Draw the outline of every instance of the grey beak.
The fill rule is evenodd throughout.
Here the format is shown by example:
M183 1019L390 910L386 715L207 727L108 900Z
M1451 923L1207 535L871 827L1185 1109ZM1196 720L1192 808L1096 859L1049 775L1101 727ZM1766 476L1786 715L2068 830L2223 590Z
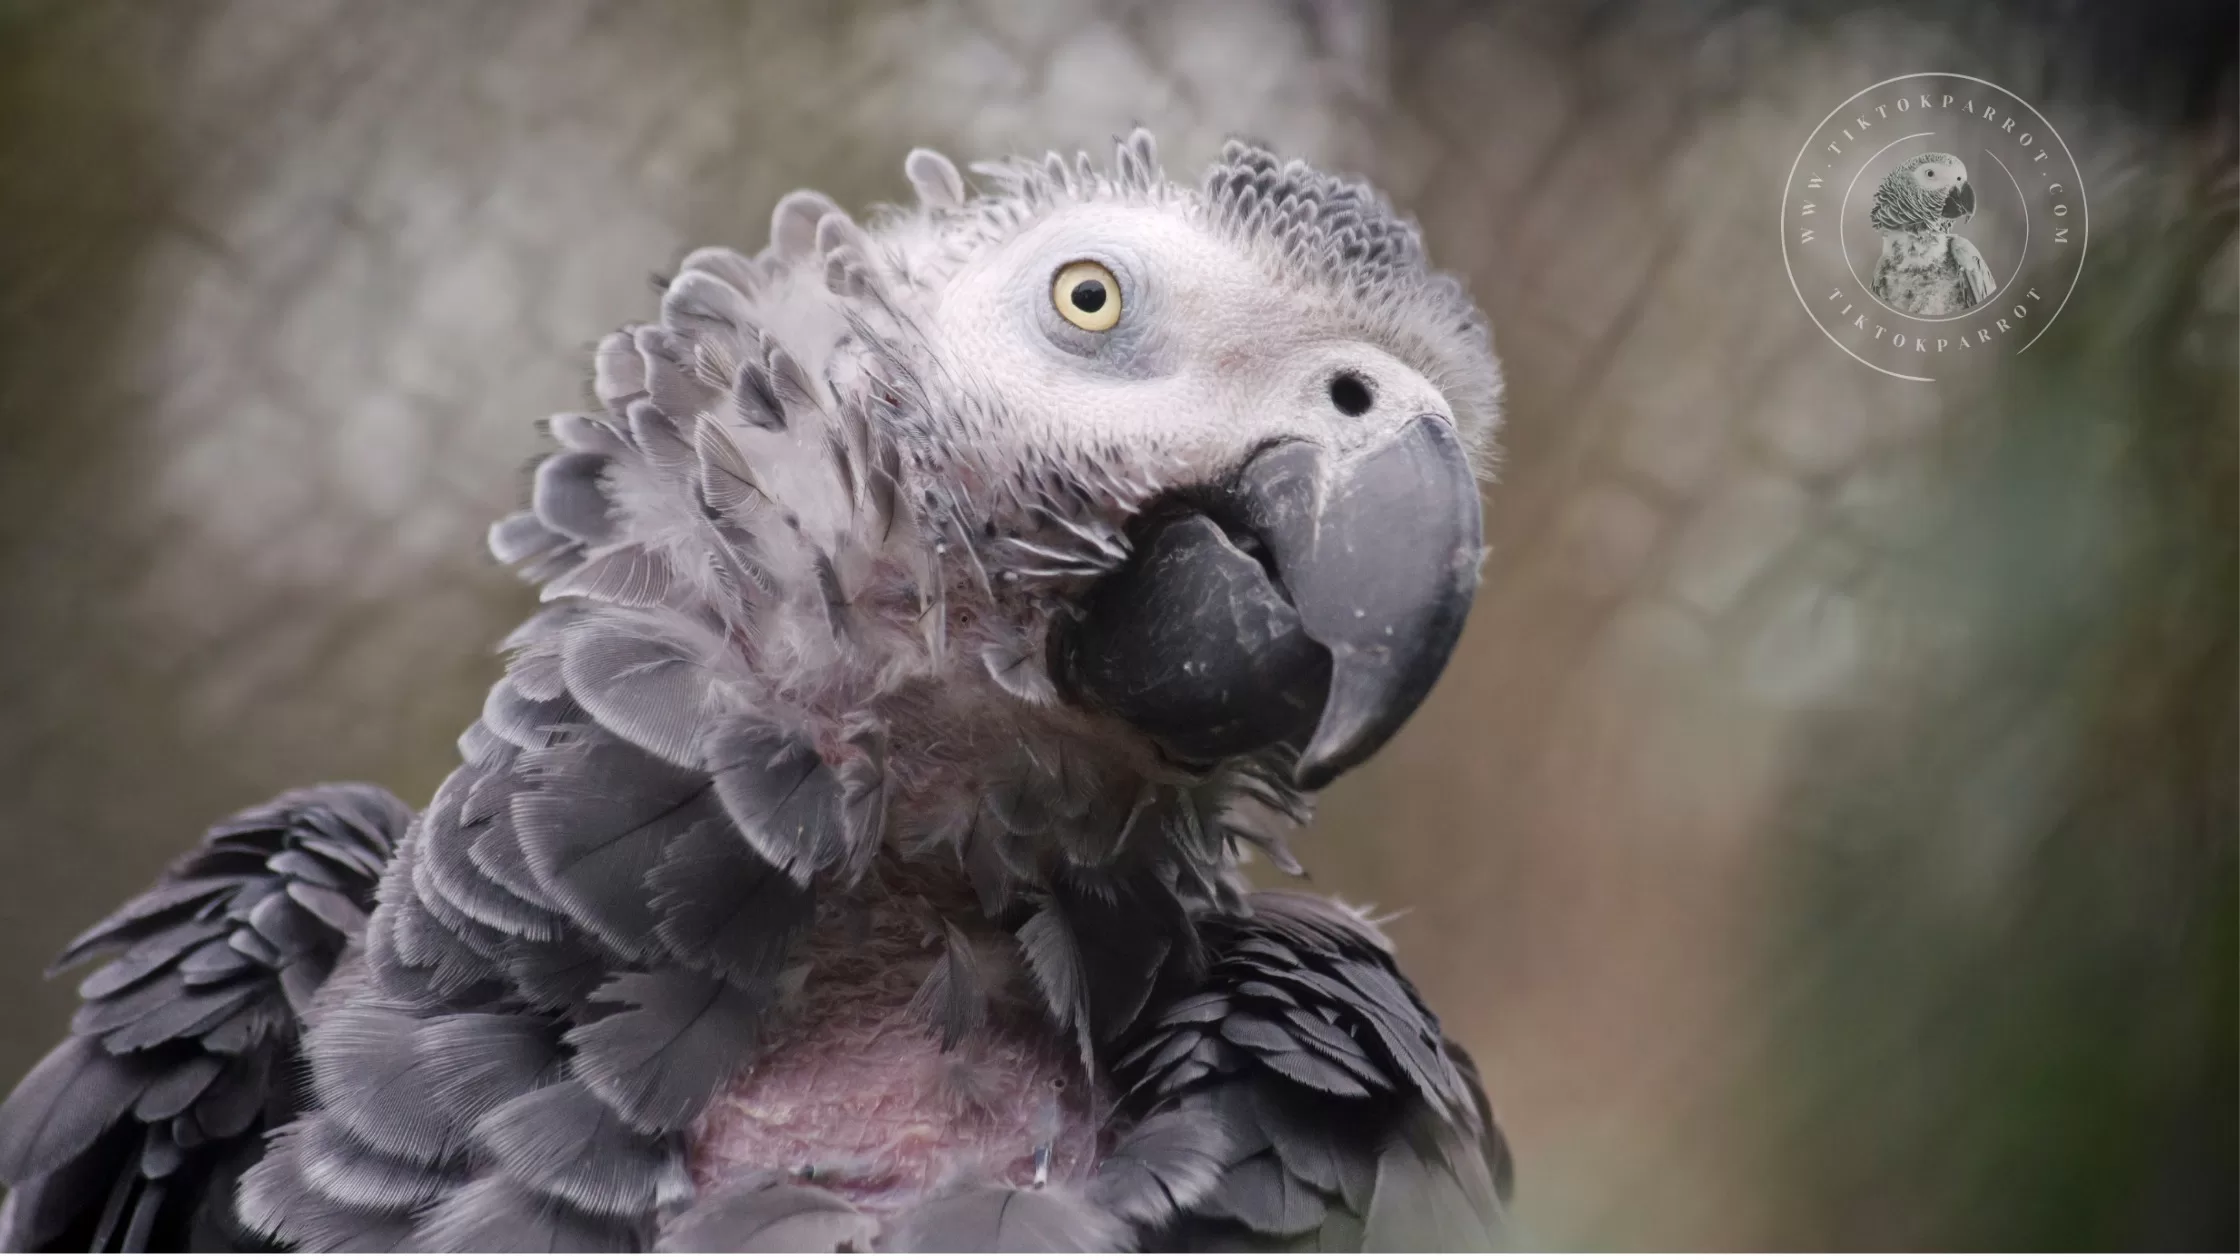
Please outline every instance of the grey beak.
M1261 452L1232 479L1144 522L1131 561L1090 591L1079 619L1058 627L1052 653L1061 688L1089 707L1111 713L1152 736L1178 760L1202 763L1283 746L1298 752L1291 777L1313 790L1371 756L1416 710L1451 656L1476 591L1483 528L1475 480L1452 426L1440 416L1420 416L1370 449L1340 458L1315 443L1289 441Z
M1946 219L1957 219L1972 216L1977 206L1971 184L1962 183L1949 193L1944 207Z

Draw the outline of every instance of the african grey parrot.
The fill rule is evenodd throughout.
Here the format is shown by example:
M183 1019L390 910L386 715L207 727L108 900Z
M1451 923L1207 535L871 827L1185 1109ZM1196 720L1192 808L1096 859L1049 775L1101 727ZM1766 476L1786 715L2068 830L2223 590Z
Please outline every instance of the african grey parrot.
M490 548L543 590L450 775L418 818L379 788L329 785L292 793L219 825L157 884L68 947L60 965L122 951L83 982L73 1032L0 1107L8 1247L561 1250L1306 1248L1485 1248L1498 1240L1510 1165L1476 1075L1360 912L1318 896L1249 890L1238 869L1249 850L1295 872L1283 838L1317 789L1376 750L1423 699L1457 640L1483 557L1473 458L1495 427L1500 383L1485 321L1455 279L1429 270L1416 229L1368 187L1232 142L1196 191L1166 181L1141 131L1101 170L1086 156L980 165L976 192L945 157L920 149L905 164L919 203L860 225L816 192L784 197L759 255L701 249L663 287L659 321L609 335L595 351L596 412L555 416L528 509L491 529Z
M1987 299L1996 288L1984 257L1972 242L1951 232L1955 222L1973 215L1977 203L1964 166L1956 156L1929 152L1907 160L1887 174L1875 193L1869 218L1882 237L1882 249L1873 276L1872 291L1900 313L1928 318L1963 313Z

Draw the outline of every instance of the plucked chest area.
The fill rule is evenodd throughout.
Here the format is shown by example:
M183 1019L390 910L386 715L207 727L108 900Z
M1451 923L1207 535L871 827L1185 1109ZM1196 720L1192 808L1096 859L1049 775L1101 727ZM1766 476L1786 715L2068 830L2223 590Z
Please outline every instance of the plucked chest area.
M1873 291L1881 301L1902 314L1930 318L1959 314L1973 305L1963 273L1953 254L1953 237L1943 232L1885 233L1883 251L1873 275Z
M1927 231L1885 234L1881 262L1886 267L1911 271L1927 271L1944 266L1949 262L1951 237L1947 233Z
M1005 934L983 920L965 888L926 874L882 865L860 890L822 906L787 981L792 987L755 1057L710 1104L690 1132L690 1170L703 1197L742 1182L775 1180L829 1190L868 1212L889 1213L958 1185L1078 1184L1098 1158L1097 1098L1072 1042L1056 1035L1015 963ZM983 1016L943 1031L950 984L984 994ZM970 969L971 980L936 973Z

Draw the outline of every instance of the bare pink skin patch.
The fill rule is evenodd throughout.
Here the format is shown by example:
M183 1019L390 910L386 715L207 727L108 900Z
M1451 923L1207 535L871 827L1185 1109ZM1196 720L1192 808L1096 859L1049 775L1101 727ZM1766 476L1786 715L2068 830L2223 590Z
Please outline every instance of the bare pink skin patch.
M855 892L824 904L801 957L808 967L801 989L774 1014L761 1054L703 1114L692 1132L691 1173L702 1194L736 1180L772 1171L838 1193L869 1212L890 1213L956 1185L1064 1183L1085 1180L1097 1157L1097 1098L1072 1041L1057 1034L1019 970L1009 935L985 923L969 892L916 870L885 862ZM988 1024L948 1052L911 1000L941 954L943 917L970 935L995 993Z

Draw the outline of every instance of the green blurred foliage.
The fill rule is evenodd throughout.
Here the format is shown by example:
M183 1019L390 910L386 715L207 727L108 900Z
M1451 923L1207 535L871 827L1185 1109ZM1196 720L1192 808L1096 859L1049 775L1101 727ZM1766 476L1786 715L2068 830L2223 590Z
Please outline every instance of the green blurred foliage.
M1895 595L1960 627L1942 658L1922 662L1916 684L1808 744L1785 823L1792 829L1768 961L1779 960L1768 1109L1799 1246L1994 1249L2230 1249L2240 1208L2240 1115L2234 823L2236 581L2235 340L2229 284L2234 215L2207 192L2230 175L2212 166L2177 188L2166 224L2095 243L2094 271L2062 322L1979 401L1982 422L1952 451L1927 550L1891 579Z

